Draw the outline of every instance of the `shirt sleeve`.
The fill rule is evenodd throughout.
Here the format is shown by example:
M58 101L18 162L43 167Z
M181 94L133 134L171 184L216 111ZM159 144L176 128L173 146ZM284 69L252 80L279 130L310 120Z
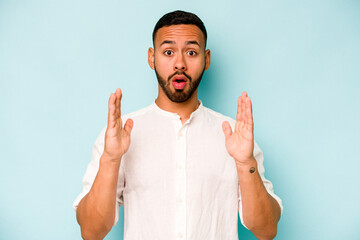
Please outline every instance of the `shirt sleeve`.
M79 203L84 196L90 191L99 168L99 162L104 150L105 134L106 126L100 133L93 146L91 160L88 166L82 181L83 188L81 193L78 195L73 203L73 207L76 212ZM119 208L123 203L123 195L122 195L124 188L125 183L123 171L121 163L120 167L117 188L116 201L117 203L115 209L115 215L114 226L118 222L119 216Z
M281 215L283 211L283 209L282 200L274 193L273 186L271 182L264 177L265 170L263 164L264 159L263 157L263 153L259 146L258 146L256 142L254 142L254 151L253 153L257 163L259 174L268 193L277 201L279 205L281 210ZM242 204L240 190L240 186L239 188L239 213L241 222L244 227L248 229L244 223L242 209Z

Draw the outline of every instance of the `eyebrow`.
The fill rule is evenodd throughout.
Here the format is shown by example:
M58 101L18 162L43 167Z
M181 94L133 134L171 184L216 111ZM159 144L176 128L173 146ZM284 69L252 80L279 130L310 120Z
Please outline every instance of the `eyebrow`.
M199 46L200 48L200 44L196 41L195 40L191 41L187 41L186 40L185 45L189 45L194 44ZM169 40L165 40L159 45L162 46L164 44L176 44L176 42L174 41Z
M200 44L196 41L188 41L187 40L186 45L189 45L194 44L199 46L200 48Z

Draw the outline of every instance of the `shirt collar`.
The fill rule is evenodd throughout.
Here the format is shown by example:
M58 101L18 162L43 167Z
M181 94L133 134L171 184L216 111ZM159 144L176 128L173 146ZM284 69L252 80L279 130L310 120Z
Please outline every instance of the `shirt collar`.
M175 118L180 119L180 116L176 113L166 111L160 108L155 102L155 100L154 100L152 105L155 110L159 113L165 116L171 117ZM200 113L203 109L204 107L202 101L199 99L200 104L199 105L197 109L191 113L190 117L188 121L189 121L194 117Z

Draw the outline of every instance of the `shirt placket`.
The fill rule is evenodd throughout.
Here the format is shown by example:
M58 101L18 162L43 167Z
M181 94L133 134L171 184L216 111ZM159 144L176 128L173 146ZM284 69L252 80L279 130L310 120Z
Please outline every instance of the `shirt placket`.
M176 236L178 240L186 239L186 152L187 148L186 135L188 124L182 125L180 118L176 123L176 140L175 151L176 171L175 175L176 179L175 185L176 193Z

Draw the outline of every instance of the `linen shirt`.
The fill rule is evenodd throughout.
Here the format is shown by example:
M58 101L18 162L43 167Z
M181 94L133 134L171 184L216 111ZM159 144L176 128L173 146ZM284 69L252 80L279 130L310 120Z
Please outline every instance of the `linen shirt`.
M168 240L173 239L186 240L238 240L238 213L242 222L245 227L242 215L242 207L240 191L235 161L228 153L225 146L225 138L222 128L222 121L228 121L234 130L235 121L232 119L203 106L201 100L199 107L193 112L188 120L183 124L178 114L165 111L158 107L155 102L145 108L123 116L123 123L130 117L134 122L129 149L123 156L120 166L117 188L115 225L119 218L119 206L124 204L124 240ZM105 127L101 132L93 147L92 157L83 179L83 191L76 199L73 206L75 210L81 199L89 192L99 168L99 161L104 149ZM264 178L263 153L255 142L254 151L254 156L257 162L260 176L269 194L277 200L282 211L283 207L280 198L274 194L272 183Z

